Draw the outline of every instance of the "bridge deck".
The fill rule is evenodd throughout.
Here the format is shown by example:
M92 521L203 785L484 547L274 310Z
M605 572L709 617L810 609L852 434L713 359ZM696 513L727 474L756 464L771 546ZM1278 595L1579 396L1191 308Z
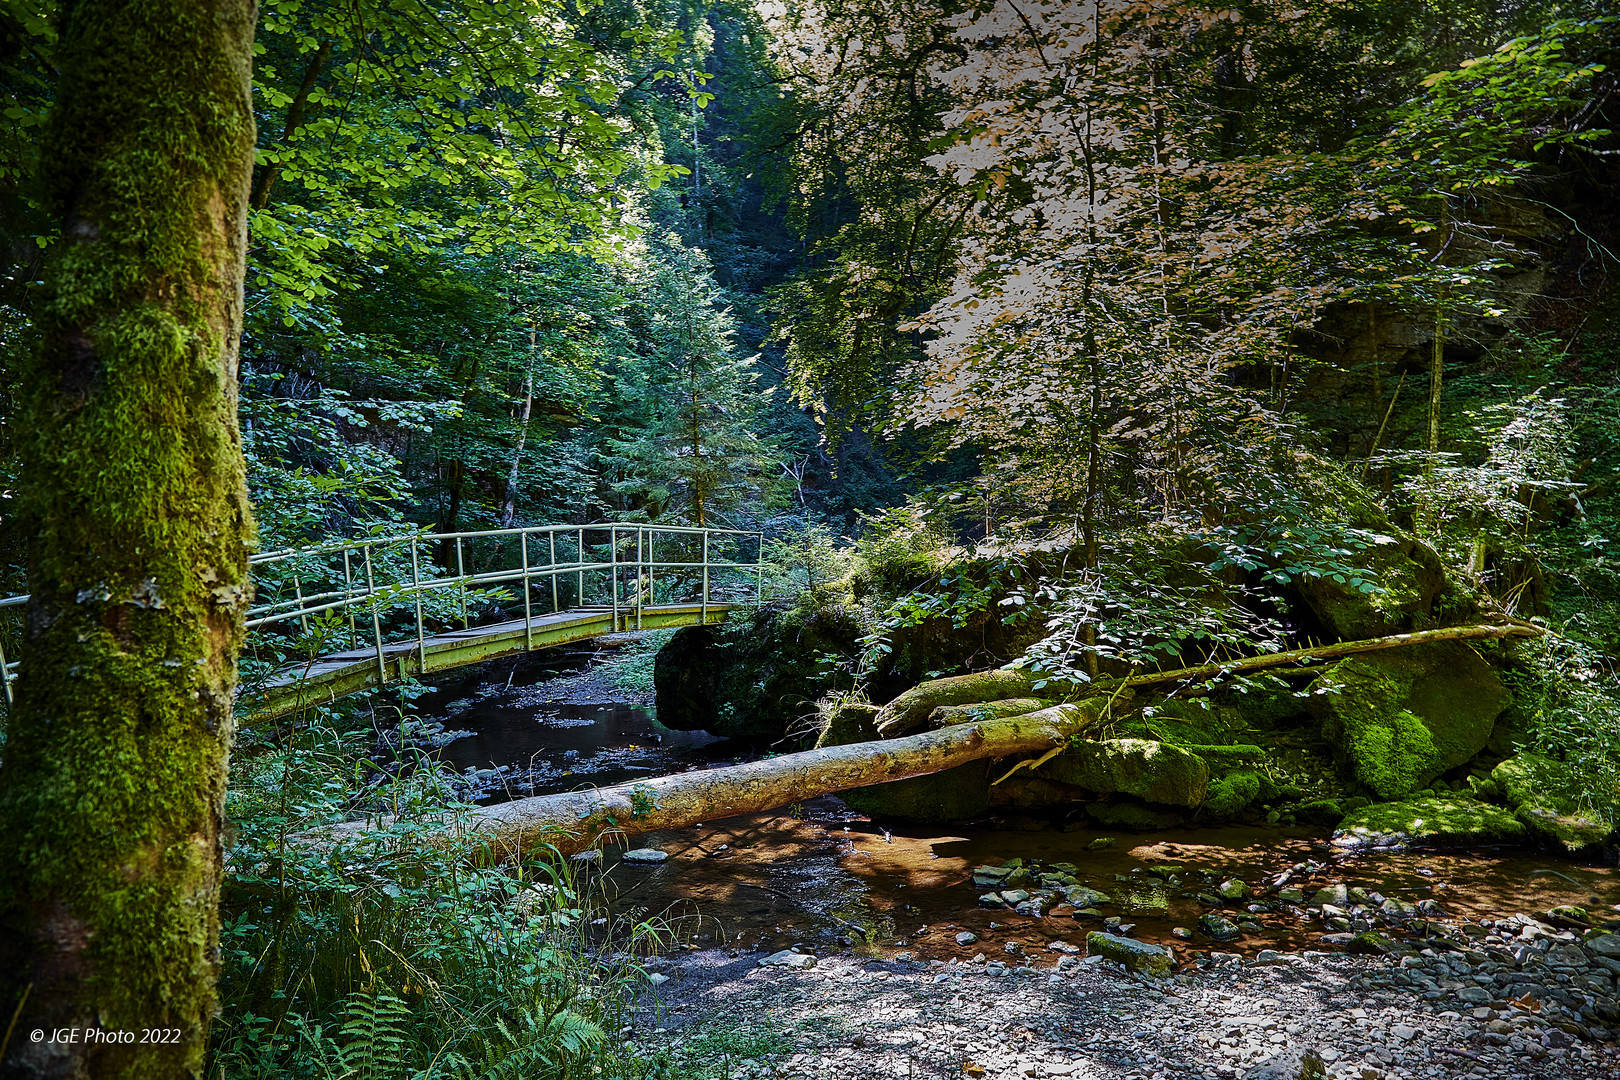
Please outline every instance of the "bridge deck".
M617 632L721 623L735 604L708 603L619 608L617 620L611 607L582 607L484 626L435 634L419 642L415 639L331 653L281 672L246 696L250 714L256 720L273 719L324 702L394 681Z

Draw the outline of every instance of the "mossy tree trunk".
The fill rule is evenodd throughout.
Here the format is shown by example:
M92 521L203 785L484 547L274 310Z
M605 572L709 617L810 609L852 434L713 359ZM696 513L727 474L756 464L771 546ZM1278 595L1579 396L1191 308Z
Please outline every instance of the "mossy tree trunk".
M62 4L59 95L41 149L44 190L62 234L47 257L39 355L22 360L24 429L18 511L29 539L29 600L17 693L0 770L0 1010L8 1022L24 994L0 1076L198 1076L216 998L221 823L251 529L235 408L247 207L254 143L250 83L255 0L71 0ZM151 1028L178 1030L176 1041L141 1042ZM77 1042L53 1041L49 1032L77 1028Z

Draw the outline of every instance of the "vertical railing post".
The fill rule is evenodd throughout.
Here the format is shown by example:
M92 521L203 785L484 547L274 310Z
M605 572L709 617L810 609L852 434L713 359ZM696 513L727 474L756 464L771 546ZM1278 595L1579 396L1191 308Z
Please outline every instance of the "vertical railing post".
M358 641L357 624L353 605L346 602L352 599L353 589L350 549L345 546L343 553L345 580L345 605L348 610L351 632L349 645L351 649L358 648Z
M655 584L656 554L656 531L649 527L648 532L648 546L647 561L648 579L647 602L649 606L657 606Z
M758 551L756 565L756 605L762 605L763 581L763 531L758 534Z
M526 650L532 651L532 618L530 588L529 564L527 548L527 531L520 531L520 542L524 604L525 636Z
M462 537L456 536L456 547L457 574L459 581L458 587L460 592L464 630L470 629L470 623L468 609L462 541Z
M370 602L374 633L374 637L379 675L379 685L386 685L387 679L386 666L380 627L380 618L378 613L370 549L370 544L363 546L364 559L367 587L367 596Z
M637 630L642 629L642 601L641 578L643 562L643 528L638 525L636 540L636 561L634 593L635 624Z
M3 647L3 641L0 641L0 680L4 685L5 700L9 707L13 702L13 693L11 685L11 679L7 664Z
M619 592L617 546L617 527L610 526L610 566L611 588L612 629L616 633L619 629Z
M302 612L302 604L303 600L299 575L295 572L293 575L293 580L295 591L295 596L300 612L299 619L301 630L304 634L308 635L308 628L307 617Z
M585 607L584 582L585 542L585 531L582 526L578 531L576 561L578 566L576 588L576 606Z
M709 561L709 531L705 528L702 532L702 577L700 607L700 618L703 625L707 625L707 609L709 601L710 572Z
M560 606L558 594L556 544L556 535L554 529L549 529L548 534L550 561L550 579L553 604L553 613L560 612Z
M419 534L413 534L411 538L411 558L417 635L418 641L419 675L426 675L425 636L423 622L422 592L420 585L420 577L418 547Z

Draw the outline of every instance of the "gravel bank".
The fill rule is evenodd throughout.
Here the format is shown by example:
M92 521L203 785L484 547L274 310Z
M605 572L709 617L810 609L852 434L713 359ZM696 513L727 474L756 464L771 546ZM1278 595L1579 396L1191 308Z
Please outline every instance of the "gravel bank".
M848 1080L883 1077L1079 1078L1296 1080L1306 1053L1315 1052L1327 1077L1360 1080L1455 1077L1611 1080L1620 1074L1620 1050L1612 1043L1586 1043L1527 1009L1470 1005L1450 991L1431 1001L1389 979L1403 970L1394 959L1317 953L1277 954L1260 963L1217 952L1167 978L1148 978L1062 943L1063 950L1031 946L1022 952L966 963L824 955L812 967L761 966L761 956L712 949L653 961L652 968L668 979L652 990L632 1036L640 1046L674 1053L674 1076L784 1077ZM710 1051L716 1030L772 1031L772 1052L717 1062Z

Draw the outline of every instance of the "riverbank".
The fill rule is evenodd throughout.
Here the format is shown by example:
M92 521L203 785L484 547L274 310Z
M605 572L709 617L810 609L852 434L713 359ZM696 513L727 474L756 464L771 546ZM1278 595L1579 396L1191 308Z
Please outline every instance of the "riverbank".
M810 967L761 966L761 955L709 949L652 962L659 979L628 1037L648 1050L667 1049L680 1078L863 1080L870 1078L979 1077L985 1080L1062 1077L1090 1080L1291 1080L1310 1075L1308 1053L1332 1080L1406 1080L1474 1076L1506 1079L1609 1080L1620 1073L1620 1047L1584 1042L1525 1007L1468 1004L1451 990L1432 1000L1384 982L1405 970L1392 960L1318 953L1268 954L1260 961L1216 953L1168 978L1130 974L1115 963L1027 941L1015 952L973 962L843 956L818 957Z

